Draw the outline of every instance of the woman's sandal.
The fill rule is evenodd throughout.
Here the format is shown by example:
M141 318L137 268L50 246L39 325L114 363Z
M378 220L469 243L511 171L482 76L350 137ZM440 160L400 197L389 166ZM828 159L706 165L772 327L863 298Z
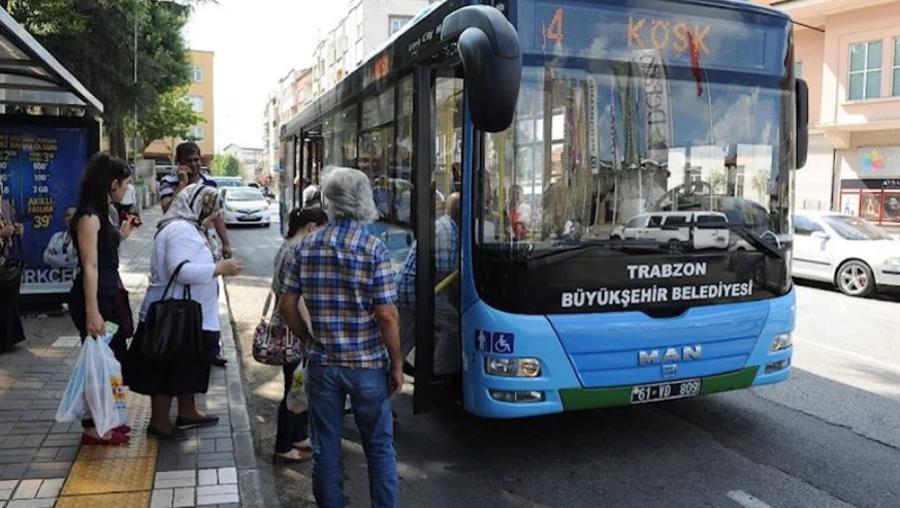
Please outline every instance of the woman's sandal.
M273 463L283 465L300 463L309 461L311 458L311 453L302 451L295 448L286 453L273 453Z
M111 436L108 440L101 437L95 437L83 433L81 441L83 445L113 445L115 446L127 444L130 439L128 435L116 432L111 432Z

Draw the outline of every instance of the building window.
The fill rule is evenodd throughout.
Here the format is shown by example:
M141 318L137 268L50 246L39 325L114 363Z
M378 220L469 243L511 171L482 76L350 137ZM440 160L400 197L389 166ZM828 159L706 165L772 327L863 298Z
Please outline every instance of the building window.
M795 61L794 64L794 77L797 79L802 79L803 75L803 62L801 61Z
M893 40L894 44L893 61L892 92L892 96L900 96L900 37L895 37Z
M871 99L880 97L882 50L882 41L877 41L850 44L849 99L854 100Z
M404 25L413 18L410 16L389 16L389 36L394 34L404 27Z
M191 128L190 132L190 136L193 140L200 141L204 139L204 130L203 126L198 125Z
M202 67L198 65L194 65L193 68L193 81L197 83L202 82L204 78L204 74L203 69Z
M189 96L188 99L191 105L193 110L198 113L203 113L204 109L204 102L203 97L197 96Z
M355 56L356 60L356 64L359 65L362 61L366 55L364 53L363 43L363 39L356 40Z

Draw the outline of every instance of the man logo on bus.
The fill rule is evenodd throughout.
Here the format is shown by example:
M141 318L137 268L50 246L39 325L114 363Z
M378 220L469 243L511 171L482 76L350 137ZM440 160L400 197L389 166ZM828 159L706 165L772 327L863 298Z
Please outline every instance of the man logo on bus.
M702 355L702 345L682 347L680 351L675 348L667 348L663 354L657 349L647 351L643 350L638 352L638 362L640 366L695 360L699 360Z
M487 334L483 331L478 330L476 337L476 350L484 352L490 352L490 344L489 339L490 333L488 332Z
M513 333L501 332L495 332L476 330L475 337L475 347L477 351L489 353L504 354L510 354L514 353L515 347L515 336Z

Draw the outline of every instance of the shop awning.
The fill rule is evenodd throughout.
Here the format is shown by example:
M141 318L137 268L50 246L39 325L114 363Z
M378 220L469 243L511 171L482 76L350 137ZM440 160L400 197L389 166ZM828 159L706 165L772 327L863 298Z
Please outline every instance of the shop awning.
M89 116L99 115L103 110L103 105L66 69L17 22L4 9L0 8L0 104L30 106L56 106L84 108Z

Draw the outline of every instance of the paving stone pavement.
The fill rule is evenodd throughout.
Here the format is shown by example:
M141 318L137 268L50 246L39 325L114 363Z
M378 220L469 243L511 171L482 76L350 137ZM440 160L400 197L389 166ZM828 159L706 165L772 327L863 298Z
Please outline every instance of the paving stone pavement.
M0 355L0 508L54 507L80 448L81 423L56 423L55 414L79 350L80 340L68 314L48 316L28 316L25 321L28 340L9 353ZM156 472L148 502L151 507L220 506L265 507L275 503L262 492L256 461L240 369L227 308L223 297L220 304L224 356L228 361L226 368L213 367L208 393L198 397L198 405L210 414L220 416L218 426L188 430L189 439L181 442L160 442L156 459ZM156 206L141 214L145 225L123 243L120 252L122 279L130 293L135 318L147 286L153 234L161 210Z

